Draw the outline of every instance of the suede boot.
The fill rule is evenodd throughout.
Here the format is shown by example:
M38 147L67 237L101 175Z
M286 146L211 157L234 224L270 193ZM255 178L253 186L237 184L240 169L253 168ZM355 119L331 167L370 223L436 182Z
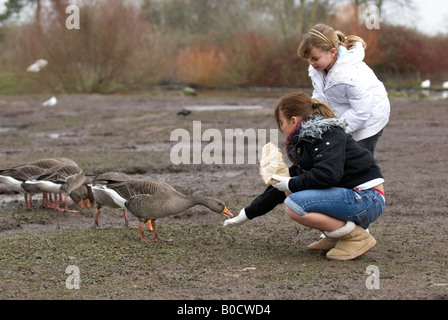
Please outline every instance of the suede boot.
M337 239L328 237L324 237L324 238L310 244L307 248L310 250L322 250L326 251L330 250L336 246L336 244L338 241Z
M351 221L347 221L345 225L342 227L336 230L331 232L325 231L322 235L323 238L318 241L311 244L308 247L309 250L323 250L327 251L335 247L335 246L337 242L337 238L347 235L349 232L353 231L356 225L352 222Z
M327 258L334 260L350 260L355 258L365 253L376 244L375 238L368 232L359 226L355 226L353 230L346 235L339 237L335 247L326 254Z

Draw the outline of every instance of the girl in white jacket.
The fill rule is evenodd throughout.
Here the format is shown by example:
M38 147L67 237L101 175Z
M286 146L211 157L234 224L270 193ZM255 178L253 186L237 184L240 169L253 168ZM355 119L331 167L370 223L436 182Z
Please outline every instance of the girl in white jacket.
M364 61L366 44L360 37L354 36L345 37L345 35L324 24L318 24L311 29L309 33L304 36L298 51L299 56L309 62L309 74L314 88L313 97L330 106L338 117L346 123L347 130L360 145L368 149L373 155L377 142L389 120L390 110L390 104L387 92L383 84Z

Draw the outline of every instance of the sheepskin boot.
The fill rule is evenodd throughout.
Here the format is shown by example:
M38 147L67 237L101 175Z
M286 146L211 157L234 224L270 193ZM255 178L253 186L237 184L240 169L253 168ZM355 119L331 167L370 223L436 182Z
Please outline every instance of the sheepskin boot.
M338 231L348 226L347 225L344 227L333 232L326 233L327 237L330 236L339 235L338 237L334 237L338 240L334 248L327 252L326 256L330 259L335 260L350 260L355 258L363 254L373 247L376 243L375 238L368 232L361 227L353 224L354 226L353 228L350 226L341 232ZM351 229L352 230L344 235L340 236L340 235Z
M313 250L326 251L330 250L335 247L336 244L338 240L337 239L324 236L323 238L319 240L308 245L308 250Z
M345 225L339 229L336 230L331 232L323 232L323 233L320 240L313 243L308 246L309 251L310 250L323 250L327 251L335 247L338 240L337 238L341 237L348 234L350 232L355 228L355 224L351 221L347 221Z

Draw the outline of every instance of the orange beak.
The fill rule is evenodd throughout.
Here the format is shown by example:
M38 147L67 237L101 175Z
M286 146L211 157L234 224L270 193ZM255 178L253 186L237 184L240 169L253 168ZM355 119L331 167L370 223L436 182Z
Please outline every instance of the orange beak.
M228 219L229 219L234 216L233 215L226 207L225 207L223 211L219 214L221 214L227 218Z

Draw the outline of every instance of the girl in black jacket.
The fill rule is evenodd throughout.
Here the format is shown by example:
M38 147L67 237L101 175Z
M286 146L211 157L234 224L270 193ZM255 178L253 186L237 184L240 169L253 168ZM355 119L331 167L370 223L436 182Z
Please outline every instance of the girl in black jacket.
M308 246L309 250L327 250L327 257L336 260L344 260L353 259L364 253L375 245L376 241L366 229L370 223L376 220L384 210L385 202L383 184L384 180L380 170L370 152L362 147L346 132L344 123L335 117L334 113L328 106L304 93L296 92L283 96L275 108L275 117L280 129L287 137L286 150L289 158L293 164L289 169L291 178L287 178L275 175L272 178L279 182L268 187L264 193L255 198L249 206L241 210L238 216L225 222L225 226L236 226L270 211L284 201L286 212L292 219L305 226L323 231L326 237Z

